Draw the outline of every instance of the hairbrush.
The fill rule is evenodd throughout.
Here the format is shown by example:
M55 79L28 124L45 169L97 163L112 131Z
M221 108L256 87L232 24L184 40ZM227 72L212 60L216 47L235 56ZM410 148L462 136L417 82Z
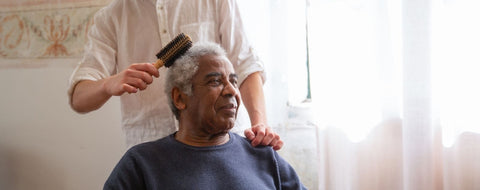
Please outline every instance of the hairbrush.
M157 69L158 69L163 66L167 67L167 68L173 65L174 61L182 55L191 47L192 47L192 42L191 38L187 35L183 33L181 33L178 35L163 48L155 55L158 59L154 65Z

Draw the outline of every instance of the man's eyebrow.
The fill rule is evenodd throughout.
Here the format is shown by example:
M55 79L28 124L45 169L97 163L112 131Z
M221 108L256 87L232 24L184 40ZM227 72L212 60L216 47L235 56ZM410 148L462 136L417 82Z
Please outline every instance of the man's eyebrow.
M213 73L209 73L203 78L207 79L211 77L215 77L222 76L222 74L218 72L211 72Z
M213 73L208 73L204 78L204 80L207 80L212 77L216 77L223 76L221 73L217 72L211 72ZM229 75L229 79L230 78L238 79L238 75L234 73L233 73Z
M207 78L221 76L222 76L222 74L218 72L211 72L213 73L209 73L204 77ZM238 75L234 73L233 73L228 76L231 78L238 78Z

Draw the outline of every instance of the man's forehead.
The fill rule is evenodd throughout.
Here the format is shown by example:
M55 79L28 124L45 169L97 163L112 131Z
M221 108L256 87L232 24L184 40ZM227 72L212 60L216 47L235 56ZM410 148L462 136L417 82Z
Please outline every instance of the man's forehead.
M199 61L199 67L203 70L217 70L219 69L224 70L227 72L234 73L234 70L232 65L230 61L225 56L207 55L206 56L202 56Z

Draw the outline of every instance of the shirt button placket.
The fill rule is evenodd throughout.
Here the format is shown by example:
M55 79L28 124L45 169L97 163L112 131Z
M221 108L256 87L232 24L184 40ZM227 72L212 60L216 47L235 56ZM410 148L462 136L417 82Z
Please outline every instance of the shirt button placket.
M160 35L162 46L165 46L171 39L167 24L167 14L166 14L164 2L160 0L158 0L156 5L157 9L158 23Z

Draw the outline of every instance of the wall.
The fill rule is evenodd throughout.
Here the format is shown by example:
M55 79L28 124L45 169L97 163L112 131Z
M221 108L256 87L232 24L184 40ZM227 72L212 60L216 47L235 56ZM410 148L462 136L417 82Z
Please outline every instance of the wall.
M35 189L40 190L65 189L100 189L109 173L124 151L123 139L120 124L119 101L115 99L106 104L101 110L85 115L80 115L74 112L69 108L66 92L66 86L69 76L73 69L72 64L78 60L31 60L54 63L38 67L13 67L0 69L0 84L1 88L0 103L0 189L11 190Z
M68 79L78 61L83 48L86 32L91 24L89 18L105 1L80 0L59 2L51 0L33 1L16 1L0 0L0 85L1 89L0 94L0 189L9 190L26 190L33 189L44 190L67 189L72 190L101 189L106 178L124 151L123 135L120 128L119 99L111 100L100 110L84 115L77 114L69 108L66 90Z

